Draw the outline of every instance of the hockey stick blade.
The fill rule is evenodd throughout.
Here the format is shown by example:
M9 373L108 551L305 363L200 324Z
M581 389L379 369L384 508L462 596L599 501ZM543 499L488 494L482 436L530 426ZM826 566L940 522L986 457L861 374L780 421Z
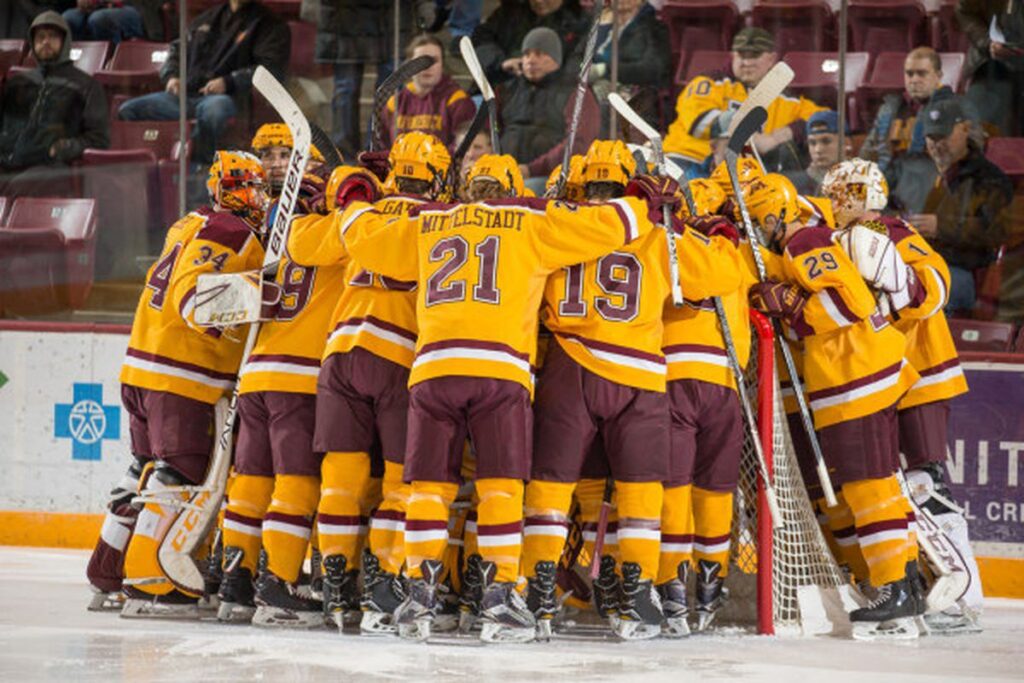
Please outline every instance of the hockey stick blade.
M775 64L752 91L748 93L747 97L735 114L726 135L731 138L739 124L755 107L768 108L773 101L779 97L794 78L794 73L788 65L780 61Z
M374 94L373 110L371 120L371 150L378 149L381 145L382 110L391 96L405 83L418 73L433 65L435 58L428 55L422 55L402 63L387 77L381 83Z
M485 75L469 36L463 36L459 43L459 47L461 55L469 70L472 78L479 89L484 101L490 101L494 99L494 92L488 80Z
M767 111L762 107L756 107L748 111L747 115L742 119L734 129L732 135L728 141L728 148L736 154L741 154L744 148L752 136L762 128L767 119Z
M485 100L481 103L462 140L452 156L449 168L447 181L449 188L453 193L457 188L461 164L473 141L483 129L488 120L490 104Z
M322 154L328 167L333 169L344 164L342 155L326 132L319 126L313 122L309 122L313 144Z
M661 165L659 158L663 153L662 148L662 138L659 132L638 114L619 93L613 92L608 95L608 102L617 112L621 116L645 138L650 142L655 154L655 163Z

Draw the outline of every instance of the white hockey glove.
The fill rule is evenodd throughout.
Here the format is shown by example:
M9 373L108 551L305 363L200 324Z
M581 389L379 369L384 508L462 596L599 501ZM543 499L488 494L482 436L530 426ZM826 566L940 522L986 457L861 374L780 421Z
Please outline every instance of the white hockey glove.
M194 318L197 325L221 328L225 328L242 324L273 319L281 300L281 287L275 283L263 281L259 270L234 273L203 274L198 276L196 289Z
M884 294L884 298L888 298L888 313L897 311L913 303L917 297L921 286L912 268L908 266L899 253L894 242L889 238L885 226L875 221L865 221L856 223L848 228L836 231L835 240L846 252L869 287Z

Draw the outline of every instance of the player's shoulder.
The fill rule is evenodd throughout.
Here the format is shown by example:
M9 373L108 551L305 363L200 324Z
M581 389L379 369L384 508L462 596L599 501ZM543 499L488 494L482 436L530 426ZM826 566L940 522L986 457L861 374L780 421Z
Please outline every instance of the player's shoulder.
M206 216L206 222L196 235L196 239L215 243L238 253L242 251L248 241L255 237L254 232L245 221L231 213L225 212L210 211Z
M786 247L786 251L793 257L812 251L831 248L835 244L833 240L834 231L826 226L809 226L801 229L792 237Z
M424 200L420 200L420 203L414 204L410 203L408 207L408 216L415 217L427 212L445 212L458 207L461 204L454 203Z

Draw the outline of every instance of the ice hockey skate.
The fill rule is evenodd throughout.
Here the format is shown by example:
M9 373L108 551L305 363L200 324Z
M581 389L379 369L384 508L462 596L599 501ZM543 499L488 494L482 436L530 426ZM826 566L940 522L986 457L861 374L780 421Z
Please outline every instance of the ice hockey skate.
M227 546L223 551L225 565L221 579L217 596L219 600L217 615L218 620L225 622L250 622L255 611L253 578L250 570L241 565L243 554L242 549L234 546Z
M497 568L493 562L483 561L481 565L481 575L484 586L481 604L481 615L482 627L480 639L485 642L493 643L516 642L529 642L536 637L536 621L525 600L512 582L494 582Z
M154 595L146 593L128 585L124 590L126 598L121 611L121 618L146 618L196 620L199 616L198 599L175 590L163 595Z
M126 598L122 592L111 592L101 591L92 586L93 594L87 608L90 611L121 611Z
M459 632L468 634L478 623L480 612L480 603L482 598L483 586L480 571L480 564L482 559L479 554L473 553L467 559L459 599L460 614L459 619Z
M865 607L852 611L849 618L853 624L853 638L860 640L875 640L879 639L904 640L917 638L920 633L915 619L922 611L915 596L911 578L906 577L879 587L877 597Z
M536 639L541 640L550 640L552 633L552 623L558 611L558 605L556 591L557 569L555 563L548 561L535 563L535 578L528 579L527 600L527 605L536 620Z
M664 614L664 621L662 627L662 635L671 638L681 638L690 635L690 629L688 621L689 610L687 589L689 574L689 565L685 563L678 567L678 578L658 586L657 589Z
M641 568L637 563L627 562L622 564L622 588L621 597L618 607L618 618L613 626L614 633L624 640L645 640L660 636L664 616L662 610L661 602L651 580L641 580Z
M437 602L437 592L443 567L440 561L424 560L421 564L422 578L413 579L408 582L408 591L406 597L396 610L394 616L399 636L404 639L422 641L430 637L433 619L438 607Z
M593 601L598 615L605 619L614 627L618 615L620 584L619 579L615 571L615 559L609 555L603 555L600 561L599 575L593 582Z
M728 597L728 592L724 585L724 580L720 575L722 567L719 563L705 560L699 560L697 570L695 603L695 609L697 616L696 631L703 631L709 628L713 621L717 612Z
M377 558L368 549L364 549L362 560L362 586L360 631L365 635L388 635L397 632L393 614L405 598L405 592L399 577L381 570Z
M257 607L252 619L253 626L274 628L278 627L306 629L320 627L323 623L323 609L322 602L300 594L297 588L269 571L264 571L257 581L255 599Z
M331 555L323 559L324 573L321 584L324 623L335 626L340 630L347 624L358 623L360 618L358 587L358 570L347 570L347 558L343 555Z

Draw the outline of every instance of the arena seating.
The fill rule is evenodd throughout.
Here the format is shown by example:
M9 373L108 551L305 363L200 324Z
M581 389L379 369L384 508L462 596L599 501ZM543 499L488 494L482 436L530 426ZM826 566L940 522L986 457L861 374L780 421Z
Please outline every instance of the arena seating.
M20 65L26 49L26 44L24 40L4 39L0 41L0 80L10 67Z
M857 108L860 114L862 127L865 128L869 126L885 94L902 92L904 88L904 77L903 68L907 52L880 52L874 59L870 74L856 91ZM965 55L961 53L941 53L940 58L942 62L943 83L957 92L962 75Z
M772 0L768 2L763 1L753 5L750 21L752 25L764 28L773 33L780 56L792 51L827 51L835 48L835 36L833 16L828 4L822 0Z
M684 68L682 59L677 66L674 82L679 86L683 86L698 75L705 75L729 70L731 66L731 52L725 51L711 51L699 50L692 53Z
M136 95L161 90L159 72L168 55L169 44L144 41L122 41L117 47L108 65L95 73L95 78L112 94Z
M685 50L691 52L698 50L729 50L733 35L739 24L740 14L735 4L730 0L667 0L661 11L662 20L668 25L673 56L677 58Z
M955 16L957 0L942 0L939 10L932 20L932 32L931 45L939 51L962 52L967 52L970 46L969 38L960 29Z
M926 10L919 0L850 0L848 7L848 22L850 30L850 51L867 52L874 55L887 50L902 49L908 51L918 46L928 43L928 26Z
M110 49L110 43L105 41L80 41L71 43L70 57L75 66L89 74L93 75L101 69L106 62ZM32 68L36 67L36 61L30 51L23 63L24 67Z
M78 308L83 305L93 284L97 221L96 201L92 199L82 199L21 197L15 199L6 224L0 227L0 273L4 273L0 286L1 307L5 315L31 315L63 308Z
M986 150L986 156L1006 173L1014 182L1019 189L1024 188L1024 138L1004 138L996 137L989 139Z
M959 351L983 351L1006 352L1011 351L1014 335L1014 326L1008 322L983 321L967 319L951 318L949 322L951 332L956 346Z

